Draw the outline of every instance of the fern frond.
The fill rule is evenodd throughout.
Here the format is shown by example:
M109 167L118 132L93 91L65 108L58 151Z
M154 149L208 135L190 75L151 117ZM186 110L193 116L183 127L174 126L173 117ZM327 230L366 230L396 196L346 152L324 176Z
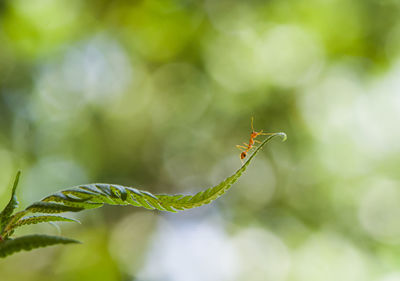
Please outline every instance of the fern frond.
M17 207L18 205L18 201L16 195L16 188L17 188L21 172L19 171L18 171L15 178L13 186L12 193L10 200L6 206L0 214L0 230L4 228L7 224L8 223L13 212Z
M58 236L38 235L28 235L13 239L5 240L0 243L0 257L5 257L19 251L24 250L28 251L37 248L60 244L81 243L75 240L63 237Z
M58 244L79 243L78 241L58 236L36 235L25 236L14 239L8 239L17 227L24 225L35 224L43 222L66 221L75 221L75 220L60 216L52 215L48 215L26 216L30 213L34 213L53 214L67 212L78 212L87 209L99 208L105 204L116 205L130 205L155 210L174 212L193 208L208 204L223 195L238 179L245 171L255 156L263 147L267 143L274 137L279 136L285 140L287 136L283 133L275 133L267 138L259 145L248 159L234 174L215 186L199 192L193 195L175 194L177 195L159 194L155 195L149 192L119 185L98 183L82 185L60 191L44 198L40 201L32 204L25 209L14 214L13 213L18 203L15 193L19 178L20 173L18 172L15 180L11 200L0 214L1 231L0 234L0 257L4 257L20 250L26 250Z
M192 195L176 195L158 194L154 195L148 192L129 187L118 185L100 183L83 185L78 186L58 192L43 199L39 202L33 204L26 209L28 212L53 213L60 213L68 211L78 212L83 210L101 207L103 204L118 205L130 205L138 207L143 207L152 210L156 209L162 211L176 212L182 210L198 207L209 203L215 200L225 193L237 180L241 176L257 153L261 150L263 146L273 138L279 136L285 140L287 136L283 133L276 133L265 139L243 165L234 174L215 186Z

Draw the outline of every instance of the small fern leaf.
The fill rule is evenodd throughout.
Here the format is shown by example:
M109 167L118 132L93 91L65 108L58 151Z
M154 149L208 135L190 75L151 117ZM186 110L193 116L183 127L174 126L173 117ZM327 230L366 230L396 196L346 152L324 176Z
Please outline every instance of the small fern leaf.
M53 213L59 213L69 211L77 212L86 209L97 208L104 204L117 205L131 205L139 207L143 207L152 210L157 209L157 210L174 212L197 207L207 204L215 200L225 193L238 179L247 168L252 160L263 147L267 143L274 137L279 136L285 140L287 136L283 133L275 133L267 138L258 146L254 152L242 166L234 174L215 186L192 195L172 195L162 194L154 195L146 191L142 191L135 188L109 184L99 184L101 183L83 185L64 190L45 198L40 202L34 203L25 210L30 212Z
M13 186L11 198L7 205L6 206L0 214L0 229L3 229L4 227L8 222L13 212L18 205L18 201L16 195L16 188L17 188L21 172L19 171L18 171L15 178Z
M61 216L51 215L38 215L36 216L30 216L24 217L15 223L12 227L14 229L21 226L25 225L29 225L36 224L44 222L58 222L56 221L74 222L81 223L77 220Z
M75 240L63 237L58 236L38 235L28 235L12 239L11 239L0 242L0 258L3 258L14 253L22 250L29 251L36 248L44 247L58 244L62 244L81 243Z

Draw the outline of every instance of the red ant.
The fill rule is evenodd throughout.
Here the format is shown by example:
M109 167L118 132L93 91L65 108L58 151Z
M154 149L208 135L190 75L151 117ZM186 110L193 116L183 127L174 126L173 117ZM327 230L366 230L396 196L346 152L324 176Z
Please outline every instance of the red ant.
M259 132L255 131L253 126L253 122L254 118L252 116L251 123L251 127L252 131L250 135L249 144L243 143L246 146L238 145L237 144L237 148L239 148L242 152L240 155L240 159L242 160L246 157L248 152L253 148L255 143L262 143L259 141L254 139L258 136L261 135L271 135L274 133L263 133L263 129Z

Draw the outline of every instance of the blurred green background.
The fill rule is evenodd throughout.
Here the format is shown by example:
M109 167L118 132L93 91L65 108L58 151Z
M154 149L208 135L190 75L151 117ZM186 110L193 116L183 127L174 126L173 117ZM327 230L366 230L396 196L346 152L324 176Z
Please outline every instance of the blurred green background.
M288 142L272 141L257 158L243 177L224 197L210 205L177 214L154 212L132 207L105 207L75 215L84 225L62 224L62 234L83 241L82 245L60 246L19 253L0 261L0 281L62 280L219 281L315 281L400 281L400 2L395 0L299 0L241 1L145 0L141 1L69 0L2 0L0 6L0 207L7 203L10 193L10 183L17 169L24 171L18 194L23 207L57 190L79 184L97 182L117 183L160 193L196 192L219 182L240 167L239 152L235 145L248 140L251 116L255 116L255 128L271 132L283 131L288 134ZM34 232L56 234L56 230L47 225L40 227L25 227L18 234Z

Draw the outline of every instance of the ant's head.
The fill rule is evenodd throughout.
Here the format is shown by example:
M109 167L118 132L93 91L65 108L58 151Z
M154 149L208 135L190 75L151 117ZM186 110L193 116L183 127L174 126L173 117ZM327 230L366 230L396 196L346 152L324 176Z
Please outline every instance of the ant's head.
M241 153L240 158L243 159L247 156L247 151L246 153L245 151Z

